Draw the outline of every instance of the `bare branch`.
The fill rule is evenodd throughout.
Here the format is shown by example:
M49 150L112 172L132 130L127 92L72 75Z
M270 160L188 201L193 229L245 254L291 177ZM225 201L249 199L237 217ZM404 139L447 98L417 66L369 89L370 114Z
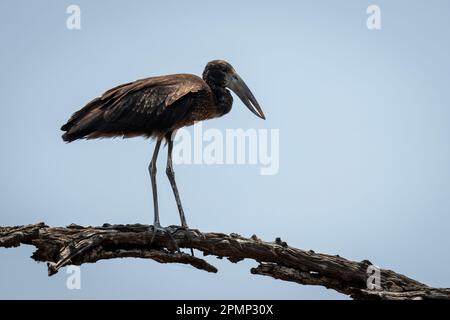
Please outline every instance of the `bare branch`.
M305 285L317 285L332 289L356 299L450 299L450 289L431 288L426 285L390 270L378 269L380 277L379 287L369 290L367 282L369 276L368 269L372 264L367 260L356 262L334 255L322 254L290 247L278 238L273 242L265 242L254 236L246 238L236 234L205 233L192 229L185 230L175 226L168 227L169 233L157 229L155 236L152 226L138 224L130 225L112 225L106 224L100 227L84 227L72 224L66 227L49 227L43 223L24 226L0 227L0 247L14 247L24 244L34 245L38 250L31 255L34 260L48 262L49 276L57 273L60 268L69 265L80 265L84 263L94 263L98 260L129 257L152 259L161 263L183 263L208 272L217 272L216 268L204 260L186 253L179 252L176 248L186 248L199 250L205 255L213 255L219 258L225 257L235 263L245 259L253 259L259 263L258 267L250 269L252 274L263 275L286 281L290 281Z

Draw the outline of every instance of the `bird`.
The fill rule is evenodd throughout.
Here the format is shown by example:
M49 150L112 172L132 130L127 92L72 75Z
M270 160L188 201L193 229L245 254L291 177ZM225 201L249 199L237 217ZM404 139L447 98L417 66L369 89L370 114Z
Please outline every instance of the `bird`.
M152 228L166 230L161 227L159 214L156 175L157 170L156 164L161 143L165 142L168 151L167 156L166 173L174 195L180 218L182 228L189 229L186 219L176 183L172 160L173 140L178 129L192 125L197 122L224 116L231 111L233 100L230 90L236 94L247 108L258 117L265 120L265 116L258 102L246 84L234 69L231 64L223 60L214 60L207 63L201 77L185 73L150 77L119 85L105 92L74 113L61 128L63 132L62 138L66 143L81 139L90 139L114 137L130 138L139 136L156 140L155 147L148 168L151 184L153 199L154 222Z

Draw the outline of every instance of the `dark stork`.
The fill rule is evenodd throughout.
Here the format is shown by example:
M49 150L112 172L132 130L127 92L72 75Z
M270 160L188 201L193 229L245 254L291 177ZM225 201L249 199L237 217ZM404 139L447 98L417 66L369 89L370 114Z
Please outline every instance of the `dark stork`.
M156 173L156 163L162 140L166 140L168 147L168 152L166 172L172 188L178 208L181 221L182 228L188 228L176 184L172 162L173 138L177 129L194 124L196 122L223 116L231 110L233 99L228 89L232 90L242 101L250 111L260 118L265 119L263 112L257 101L248 87L230 64L222 60L214 60L207 64L203 73L203 79L195 75L189 74L179 74L151 77L120 85L107 91L100 97L94 99L81 109L73 114L66 124L60 128L66 132L62 135L63 141L71 142L78 139L89 139L109 137L129 137L142 136L156 139L156 144L149 168L153 195L154 213L154 228L161 228L160 223L157 196Z

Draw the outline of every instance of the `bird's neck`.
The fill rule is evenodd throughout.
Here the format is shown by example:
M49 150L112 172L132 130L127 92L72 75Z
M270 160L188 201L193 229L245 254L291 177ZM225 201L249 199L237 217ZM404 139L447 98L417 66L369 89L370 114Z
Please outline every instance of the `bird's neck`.
M230 111L232 107L233 99L229 90L224 87L220 86L209 85L216 99L216 103L219 110L218 110L221 114L222 115L226 114Z

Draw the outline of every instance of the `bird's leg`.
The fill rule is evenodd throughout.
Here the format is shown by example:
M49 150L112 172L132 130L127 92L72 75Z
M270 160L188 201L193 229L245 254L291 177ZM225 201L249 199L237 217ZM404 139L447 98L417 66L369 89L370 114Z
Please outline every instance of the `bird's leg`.
M165 137L168 141L168 151L167 162L166 173L170 182L175 198L177 205L180 217L181 223L182 228L187 229L188 229L188 227L182 206L178 190L175 179L175 174L173 168L172 157L173 145L173 141L171 138L171 134Z
M148 168L151 180L152 191L153 195L154 213L154 227L160 227L159 212L158 204L157 193L156 174L157 170L156 164L159 151L162 139L158 139L156 143L154 151L151 162L150 163Z
M162 140L161 138L157 140L152 158L148 168L151 180L154 208L154 215L153 234L151 239L150 244L153 243L156 233L160 230L167 233L170 237L173 243L173 245L176 251L180 251L178 246L170 230L166 230L166 228L161 227L159 217L159 211L157 195L157 187L156 180L157 166L156 168L157 158Z
M172 133L169 133L166 137L168 144L168 153L167 160L166 173L170 182L175 198L177 205L180 217L181 223L181 229L188 229L188 227L182 206L178 190L175 179L175 174L173 169L172 156L173 146ZM193 250L191 247L191 255L194 256Z

